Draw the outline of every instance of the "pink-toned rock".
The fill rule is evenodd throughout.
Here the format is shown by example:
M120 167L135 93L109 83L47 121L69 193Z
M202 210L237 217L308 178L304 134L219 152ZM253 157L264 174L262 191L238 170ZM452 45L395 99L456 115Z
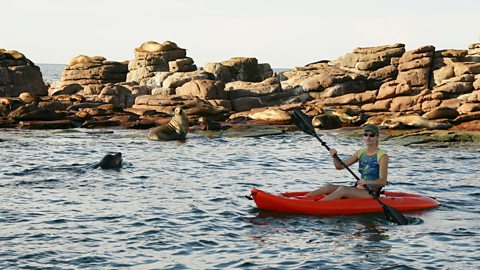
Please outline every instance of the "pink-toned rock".
M378 100L373 103L374 104L370 103L360 106L363 111L372 112L385 112L389 111L393 99L385 99L383 100Z
M383 67L371 72L368 76L367 80L370 81L387 81L392 80L397 76L398 72L397 67L393 65L390 65Z
M411 87L409 83L403 81L395 80L396 81L392 81L382 84L382 85L378 91L377 98L378 99L382 99L391 98L402 95L411 95L418 94L418 92L413 92Z
M456 75L457 76L465 74L480 74L480 63L468 63L463 62L459 63L455 63L454 66L454 71Z
M460 114L466 114L468 113L480 111L480 103L467 103L463 104L457 109Z
M416 69L408 70L404 72L400 72L397 77L397 80L402 80L408 83L413 86L426 87L428 86L429 80L430 69L428 68L418 68L420 69Z
M212 106L222 108L226 111L232 111L232 105L230 101L231 100L221 99L209 99L211 100L207 100Z
M198 71L184 72L180 72L174 73L167 77L163 82L162 86L165 88L175 89L190 81L195 80L201 80L210 79L210 74L202 70L196 70Z
M175 90L177 95L185 95L196 96L203 99L227 99L227 94L225 90L224 91L225 86L222 81L204 80L193 80L186 83L180 87Z
M74 128L78 127L78 125L72 121L68 119L63 119L65 120L37 121L20 121L18 125L22 128L33 129L63 129Z
M195 66L192 58L188 57L180 59L179 59L172 61L170 61L168 62L169 66L169 71L172 72L187 72L197 70L196 64Z
M454 69L452 65L449 65L442 67L434 71L433 72L433 81L431 86L432 88L437 85L442 84L444 80L445 80L449 79L456 76L455 75Z
M477 119L480 118L480 113L475 115L476 118L473 118L467 122L465 121L460 121L460 119L459 120L458 122L465 122L451 128L452 130L471 131L480 131L480 120ZM461 116L458 117L460 118L466 118L463 115Z
M133 82L128 83L108 84L103 88L97 98L107 103L113 104L122 108L128 108L134 104L136 96L150 94L151 89L149 87L141 86L137 83Z
M442 102L441 100L437 99L432 99L434 100L423 101L425 102L421 103L421 110L424 111L429 111L434 109L435 108L439 107Z
M428 120L441 119L453 119L457 117L458 117L459 113L458 112L455 108L441 107L439 108L435 108L432 110L422 115L422 117L428 119Z
M414 105L415 105L417 96L401 96L393 98L393 99L390 105L390 111L395 112L401 112L410 110Z
M463 103L462 100L461 100L457 98L453 98L449 99L446 99L442 100L441 105L440 103L439 107L446 108L457 108Z
M269 78L261 82L250 82L236 81L225 84L225 90L227 94L229 99L234 99L242 97L254 97L267 95L281 92L282 90L281 86L277 78Z
M462 50L449 49L445 50L441 50L435 51L434 57L444 57L460 59L466 56L467 54L467 50Z
M432 93L439 92L447 93L453 95L458 95L467 93L473 91L473 83L471 82L447 82L447 83L437 86L432 90Z
M480 90L476 90L469 94L468 95L466 99L466 101L471 102L480 102Z
M337 88L346 88L335 86L338 85L342 85L346 86L347 81L353 83L348 83L352 88L348 90L346 89L339 91L344 93L342 94L353 93L358 93L366 90L365 84L366 80L365 76L323 63L317 63L294 69L282 74L288 79L282 82L282 89L288 89L299 88L306 92L321 92L330 87ZM325 95L327 96L332 94L332 93Z
M409 62L402 63L398 66L398 70L401 72L413 69L424 68L430 68L431 60L431 58L423 57L425 58L421 58L409 61Z

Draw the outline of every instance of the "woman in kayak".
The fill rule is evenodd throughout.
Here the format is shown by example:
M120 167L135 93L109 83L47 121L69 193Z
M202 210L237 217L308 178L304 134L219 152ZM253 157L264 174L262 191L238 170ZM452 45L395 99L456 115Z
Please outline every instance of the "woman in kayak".
M346 186L327 184L305 195L306 196L313 196L321 194L327 194L320 200L334 200L344 198L370 198L371 196L363 186L367 185L369 189L379 195L380 191L387 183L388 167L389 158L387 154L378 147L379 143L379 137L380 133L378 127L374 125L368 125L364 127L364 132L363 134L366 147L359 150L349 158L344 161L346 166L350 166L359 160L359 171L361 175L360 179L355 186ZM334 158L337 153L336 149L331 149L330 154L333 158L335 168L339 170L344 168L340 162L335 158Z

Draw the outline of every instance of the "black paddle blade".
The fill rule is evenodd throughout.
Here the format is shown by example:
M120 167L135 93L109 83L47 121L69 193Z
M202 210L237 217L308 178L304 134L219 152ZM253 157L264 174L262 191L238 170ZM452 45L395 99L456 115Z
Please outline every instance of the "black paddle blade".
M385 214L387 219L400 225L407 225L408 223L408 221L405 216L401 214L398 210L390 206L383 204L382 204L384 211Z
M304 132L310 135L315 136L316 136L316 133L314 128L311 122L311 119L306 115L298 108L295 108L292 114L292 118L297 127Z

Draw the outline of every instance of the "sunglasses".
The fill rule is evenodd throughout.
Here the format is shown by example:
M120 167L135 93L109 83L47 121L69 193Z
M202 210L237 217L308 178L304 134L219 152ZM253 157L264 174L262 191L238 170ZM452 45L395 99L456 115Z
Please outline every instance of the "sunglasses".
M364 137L374 137L377 135L373 133L364 133L364 135L363 133Z

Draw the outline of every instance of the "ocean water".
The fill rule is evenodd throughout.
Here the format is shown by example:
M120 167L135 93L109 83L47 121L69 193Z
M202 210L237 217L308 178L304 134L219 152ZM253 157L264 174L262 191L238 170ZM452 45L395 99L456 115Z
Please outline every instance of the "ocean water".
M61 74L66 65L64 64L36 64L40 67L44 80L45 81L50 82L59 81L61 76ZM289 68L274 68L273 71L276 72L284 72L290 70Z
M434 209L404 213L410 221L410 225L400 226L385 220L382 214L342 216L317 216L284 214L261 211L246 196L253 187L275 192L311 190L327 182L350 185L354 180L348 172L335 170L327 151L313 138L300 132L257 138L215 138L189 133L185 142L153 142L146 139L147 130L100 129L44 130L2 129L0 133L1 152L0 181L0 269L478 269L480 265L477 258L480 253L480 181L480 149L465 145L451 145L447 148L403 146L402 142L382 141L382 146L390 155L388 190L410 192L435 197L442 205ZM340 157L345 158L362 144L362 138L348 136L338 131L318 131L328 145L338 149ZM92 168L106 153L123 152L125 166L119 171Z
M36 65L40 67L44 81L48 82L52 82L59 81L61 77L62 72L66 65L62 64L38 64Z

